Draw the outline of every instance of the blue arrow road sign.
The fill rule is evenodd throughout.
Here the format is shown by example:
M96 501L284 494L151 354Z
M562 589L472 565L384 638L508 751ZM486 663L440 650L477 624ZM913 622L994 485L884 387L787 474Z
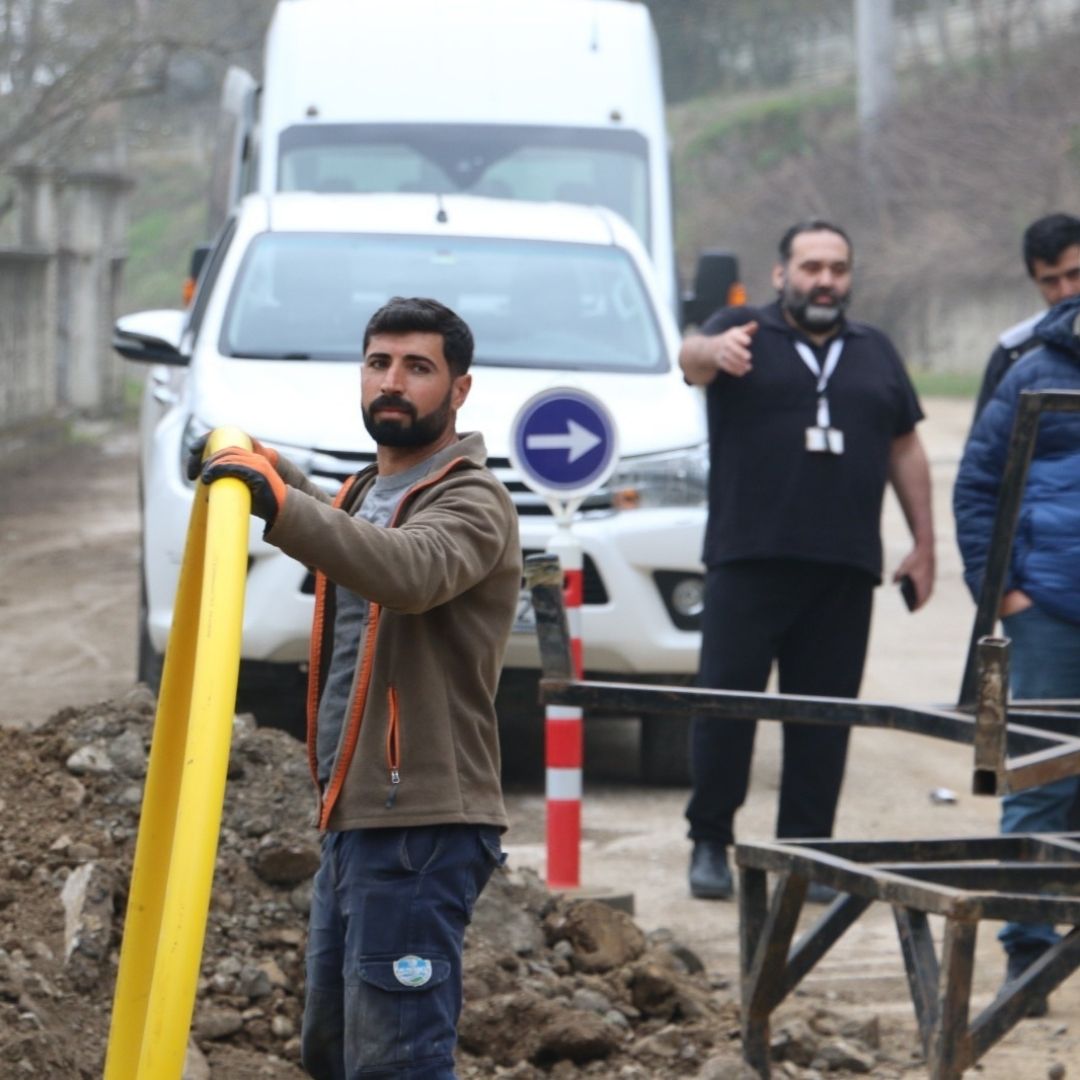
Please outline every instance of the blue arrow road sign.
M610 476L617 459L617 438L614 423L607 409L598 399L583 391L567 388L552 388L534 396L523 405L514 419L511 430L511 461L528 486L543 494L564 500L583 497L598 487Z

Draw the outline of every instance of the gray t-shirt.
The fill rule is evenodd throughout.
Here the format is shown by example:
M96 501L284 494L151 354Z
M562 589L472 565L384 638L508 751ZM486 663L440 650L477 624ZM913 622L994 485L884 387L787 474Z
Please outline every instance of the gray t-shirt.
M364 645L364 638L367 629L369 606L367 599L332 583L329 587L335 590L336 608L334 639L327 679L319 705L317 724L316 750L319 781L325 783L330 777L341 737L344 718L358 669L358 658ZM387 476L378 476L354 516L380 526L388 525L404 493L429 472L435 460L431 458L404 472Z

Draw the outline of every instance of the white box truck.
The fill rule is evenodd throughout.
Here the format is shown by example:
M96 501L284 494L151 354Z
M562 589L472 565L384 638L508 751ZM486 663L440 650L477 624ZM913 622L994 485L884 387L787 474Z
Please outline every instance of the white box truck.
M634 228L656 268L663 295L676 317L679 299L673 238L669 151L658 45L646 5L625 0L324 0L280 0L267 32L262 82L234 68L226 82L211 207L215 227L238 196L254 191L462 193L521 200L596 204L618 212Z

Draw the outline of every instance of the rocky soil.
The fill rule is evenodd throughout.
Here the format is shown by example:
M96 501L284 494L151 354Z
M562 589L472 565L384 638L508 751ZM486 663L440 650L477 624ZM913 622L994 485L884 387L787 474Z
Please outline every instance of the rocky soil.
M139 518L135 500L136 439L127 425L74 426L72 443L0 436L0 1080L100 1076L145 753L151 703L130 691L138 600ZM739 908L733 903L706 903L689 898L685 878L688 851L683 817L687 792L637 784L637 733L633 720L586 724L586 796L583 804L582 881L590 892L631 892L646 951L608 971L590 971L577 958L576 938L558 927L565 907L553 902L529 872L545 873L544 793L531 780L507 786L511 827L504 841L514 871L495 880L480 902L465 964L469 973L460 1076L740 1077L736 984ZM310 863L314 838L303 820L311 803L301 752L286 737L238 722L189 1076L220 1080L301 1076L294 1057L307 893L303 882L264 880L275 860L295 874ZM875 904L813 970L774 1016L774 1077L850 1076L869 1061L830 1071L838 1040L873 1060L869 1076L926 1078L891 909ZM930 606L910 617L891 586L878 590L865 698L885 702L949 701L955 695L973 609L960 577L948 496L970 418L970 402L929 400L924 436L934 473L939 582ZM855 731L836 833L850 839L993 835L998 826L996 800L971 797L971 748L882 730ZM977 1064L981 1080L1058 1080L1080 1074L1080 978L1075 975L1051 996L1049 1016L1020 1023ZM775 725L758 729L752 791L738 819L740 839L768 839L774 827L781 738ZM990 1003L1002 981L1003 962L994 924L980 927L972 1009ZM556 1040L580 1015L622 1033L606 1056L570 1053ZM636 974L644 963L658 965L677 988L680 1003L652 1014L635 999L648 983ZM890 568L906 554L908 540L896 500L887 500L883 521L886 562ZM956 802L936 803L929 793L951 789ZM687 1001L707 1009L704 1019L686 1015ZM620 939L627 923L611 916ZM811 907L802 914L806 926L817 916Z
M118 699L60 712L34 731L0 730L0 1025L0 1078L100 1077L153 716L153 698L137 687ZM627 914L594 900L569 901L551 896L531 871L499 872L479 902L467 942L459 1069L460 1077L510 1077L521 1080L583 1076L632 1080L685 1076L711 1080L749 1076L740 1060L738 1006L727 980L706 972L699 957L663 928L645 934ZM317 839L301 811L312 799L304 756L290 736L236 719L213 897L185 1078L298 1078L299 1030L303 985L303 951L311 876L318 861ZM863 1075L900 1076L912 1062L908 1047L883 1047L875 1020L848 1021L817 1004L801 1003L777 1024L775 1047L781 1076L806 1077Z

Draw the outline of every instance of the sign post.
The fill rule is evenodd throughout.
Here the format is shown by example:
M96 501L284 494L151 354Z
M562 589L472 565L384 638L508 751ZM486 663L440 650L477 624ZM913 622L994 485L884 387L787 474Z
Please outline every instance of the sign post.
M607 481L617 462L617 438L614 423L606 407L590 394L571 388L553 388L535 395L522 406L512 423L510 461L528 486L546 499L558 527L546 550L558 556L564 573L564 594L576 678L583 678L583 650L581 638L581 609L583 597L583 550L572 528L573 515L586 497ZM579 889L583 747L583 718L581 708L548 705L545 712L547 839L547 885L559 889Z

